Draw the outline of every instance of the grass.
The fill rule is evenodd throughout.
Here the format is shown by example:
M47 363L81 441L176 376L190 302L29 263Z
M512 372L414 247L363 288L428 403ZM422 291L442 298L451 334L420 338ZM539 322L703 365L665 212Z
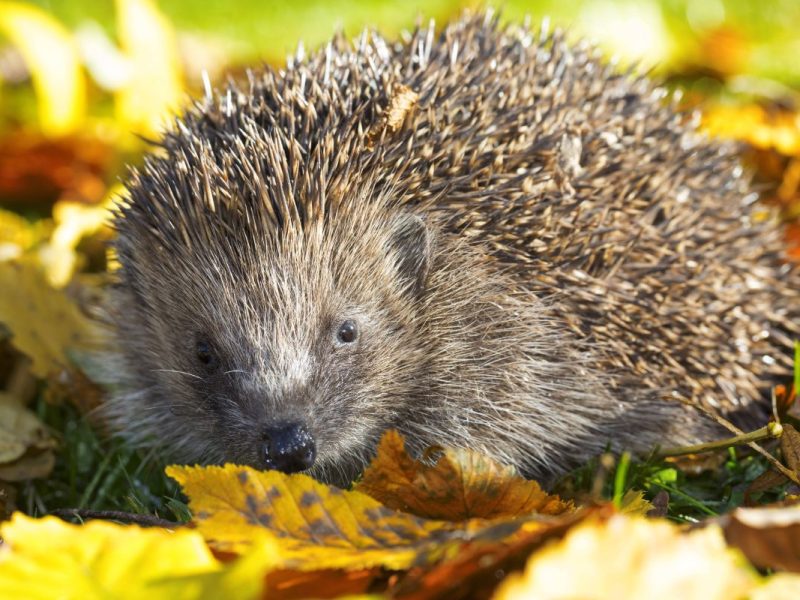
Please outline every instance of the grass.
M580 499L591 493L593 489L598 492L601 499L613 501L618 506L626 492L633 490L643 490L647 499L652 500L662 490L670 496L666 517L678 522L692 523L728 512L744 503L747 490L754 481L769 468L767 460L761 456L746 450L731 449L718 456L722 459L722 464L693 473L691 468L679 468L673 460L652 458L644 460L634 460L626 453L604 474L600 458L594 459L572 472L557 484L557 490L564 495ZM787 495L788 483L753 495L753 499L760 504L775 502L783 499Z
M129 448L121 441L100 436L83 416L67 404L53 406L40 399L36 407L38 415L59 439L60 445L56 452L56 465L48 478L27 482L21 487L17 503L19 508L28 514L40 516L57 509L115 510L139 514L155 515L170 520L187 521L190 513L178 485L164 474L164 463L155 455L142 453Z

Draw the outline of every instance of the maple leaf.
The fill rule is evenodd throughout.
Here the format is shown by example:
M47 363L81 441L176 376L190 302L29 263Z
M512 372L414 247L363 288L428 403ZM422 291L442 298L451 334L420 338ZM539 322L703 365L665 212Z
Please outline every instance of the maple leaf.
M737 551L727 548L720 528L715 526L683 534L679 527L668 522L618 515L604 522L588 520L574 528L560 541L532 555L523 574L509 576L494 596L494 600L515 600L524 598L551 599L581 598L586 600L605 598L618 600L647 598L651 600L680 598L684 600L725 600L744 597L758 582L756 575Z
M485 456L468 450L448 449L437 450L439 455L433 463L415 460L406 451L402 435L395 431L388 431L379 442L376 458L366 470L356 489L371 496L386 506L426 518L460 521L475 518L493 519L525 516L533 513L556 515L575 509L573 505L543 491L538 483L521 478L512 467L504 466Z
M454 555L465 542L482 543L497 543L519 532L525 532L546 526L546 517L528 521L520 519L497 523L476 519L456 524L447 521L429 520L390 509L364 493L329 487L303 474L288 475L275 471L261 472L245 466L227 465L204 467L167 467L167 474L179 482L188 496L197 527L211 546L217 551L241 553L252 545L255 536L267 532L280 548L282 567L300 570L339 569L356 570L379 566L395 570L431 563Z
M199 533L185 529L173 532L161 529L144 529L137 526L125 526L96 520L81 526L68 524L54 517L35 519L16 513L10 522L3 524L0 530L4 542L0 556L0 597L32 600L58 598L85 600L116 598L120 599L185 600L204 598L248 599L257 597L261 592L264 574L272 563L272 547L264 540L250 553L227 566L214 557Z

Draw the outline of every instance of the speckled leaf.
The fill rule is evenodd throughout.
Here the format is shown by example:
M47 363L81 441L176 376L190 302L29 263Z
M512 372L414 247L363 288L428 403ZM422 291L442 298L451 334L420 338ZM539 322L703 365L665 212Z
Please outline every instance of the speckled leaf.
M493 519L525 516L534 513L549 515L557 515L573 509L573 505L543 491L538 483L519 477L513 468L500 465L486 456L465 450L443 449L434 463L430 464L416 460L406 452L403 437L395 431L388 431L381 440L376 458L365 472L356 489L369 495L389 507L427 518L460 521L473 518Z
M363 493L326 486L303 474L287 475L274 471L260 472L248 467L228 465L224 467L168 467L167 474L179 482L188 496L198 529L215 550L229 552L242 552L252 544L254 536L267 531L279 545L285 567L301 570L340 569L361 569L377 566L398 570L429 563L454 554L464 541L496 543L519 531L545 526L538 522L509 521L491 524L484 520L474 520L459 524L425 519L390 509Z
M199 533L185 529L174 532L161 529L145 529L97 521L81 526L68 524L53 517L33 519L18 513L0 529L4 544L0 557L0 597L31 600L65 598L87 600L115 598L120 599L147 598L151 600L189 600L197 598L213 598L248 599L258 597L263 586L264 575L272 563L274 552L267 541L263 541L247 555L229 565L224 565L214 557Z

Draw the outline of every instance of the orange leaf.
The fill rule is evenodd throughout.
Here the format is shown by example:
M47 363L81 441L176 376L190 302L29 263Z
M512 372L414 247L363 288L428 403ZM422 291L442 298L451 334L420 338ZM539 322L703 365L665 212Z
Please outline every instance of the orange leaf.
M302 571L329 569L361 570L379 566L394 570L404 570L413 565L426 565L454 556L466 542L494 544L507 541L511 536L547 526L547 517L496 523L478 519L456 524L444 521L429 520L392 510L365 494L327 486L301 474L287 475L276 471L260 472L248 467L227 465L204 467L167 467L167 474L179 482L190 499L190 504L198 530L215 551L242 553L266 535L280 550L279 564L281 568Z
M485 456L465 450L444 449L434 464L414 460L405 450L403 437L395 431L388 431L381 440L376 458L365 472L356 489L369 495L389 507L427 518L460 521L474 518L493 519L525 516L533 514L556 515L574 509L573 505L543 491L538 483L519 477L513 468L501 465Z

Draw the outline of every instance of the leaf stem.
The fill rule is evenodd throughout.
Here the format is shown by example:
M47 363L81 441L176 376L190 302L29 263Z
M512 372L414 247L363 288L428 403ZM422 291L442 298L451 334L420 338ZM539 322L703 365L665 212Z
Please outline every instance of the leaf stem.
M708 452L738 445L750 444L751 443L780 437L783 431L782 426L778 423L773 422L757 430L747 433L742 433L732 437L720 440L693 445L684 446L660 449L656 454L660 458Z

